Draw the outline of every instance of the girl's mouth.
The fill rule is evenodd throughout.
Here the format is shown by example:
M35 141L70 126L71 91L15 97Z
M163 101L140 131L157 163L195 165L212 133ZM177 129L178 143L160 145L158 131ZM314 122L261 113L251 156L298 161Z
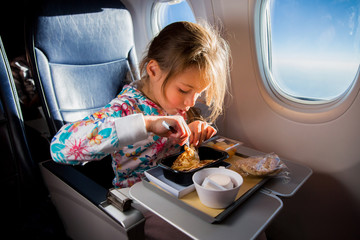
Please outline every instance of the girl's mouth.
M186 110L178 110L178 112L180 115L184 115L186 112Z

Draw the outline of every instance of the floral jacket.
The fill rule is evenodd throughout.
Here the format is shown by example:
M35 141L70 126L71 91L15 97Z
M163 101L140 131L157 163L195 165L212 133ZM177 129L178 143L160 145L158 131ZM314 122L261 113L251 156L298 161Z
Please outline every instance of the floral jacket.
M119 142L115 128L114 119L132 114L139 113L146 115L166 115L166 113L153 102L147 98L137 89L135 84L125 86L120 94L101 110L91 115L80 121L64 125L54 137L51 144L50 149L53 160L60 163L71 164L79 164L94 160L99 160L109 154L111 154L113 160L112 165L115 175L113 182L114 186L119 188L128 187L141 180L144 174L144 171L157 165L157 161L165 156L179 151L179 146L174 146L164 137L160 137L150 133L146 139L124 147L119 146Z

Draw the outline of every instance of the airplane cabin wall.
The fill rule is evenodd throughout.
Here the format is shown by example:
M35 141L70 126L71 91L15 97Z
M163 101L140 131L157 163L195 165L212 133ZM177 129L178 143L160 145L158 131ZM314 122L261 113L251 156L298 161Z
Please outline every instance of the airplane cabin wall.
M262 80L256 53L254 35L252 26L254 17L255 0L213 0L214 15L221 19L227 31L227 38L231 47L233 64L231 71L231 98L230 104L226 109L225 114L218 122L220 133L225 136L242 141L246 145L265 152L274 152L282 157L311 167L314 171L313 175L297 194L284 203L284 209L273 225L273 232L277 233L291 223L298 223L292 230L282 234L283 238L300 239L314 239L318 238L329 239L360 236L358 228L354 222L359 222L360 202L360 146L360 97L358 93L349 108L342 114L337 117L316 121L312 119L307 122L303 115L297 121L295 117L287 117L286 111L292 111L286 108L275 111L266 101L266 97L261 89ZM308 118L314 118L313 114L308 114Z

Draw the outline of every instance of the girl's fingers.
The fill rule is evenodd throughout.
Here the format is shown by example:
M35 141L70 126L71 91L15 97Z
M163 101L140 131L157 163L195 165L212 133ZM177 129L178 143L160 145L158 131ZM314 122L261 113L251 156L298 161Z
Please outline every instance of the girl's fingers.
M202 122L198 122L193 128L192 134L191 141L194 146L198 146L203 142L206 137L207 133L206 132L206 123Z
M200 122L193 126L192 125L192 130L191 141L189 142L193 143L194 146L198 146L202 144L205 141L213 136L217 133L216 129L211 126L205 122Z
M174 134L174 138L177 138L178 140L178 144L183 145L186 143L191 134L191 132L185 121L182 117L176 117L172 120L174 120L175 128L178 131Z
M206 140L207 139L208 139L214 136L217 132L217 130L211 126L208 127L208 132Z
M155 126L160 126L151 128L154 133L163 136L171 138L176 143L180 145L184 145L188 141L195 146L199 146L206 140L210 138L215 135L217 131L211 126L207 123L202 121L195 121L188 125L185 121L181 116L170 116L166 117L153 117L149 119L160 123ZM165 127L161 123L165 120L167 124L172 127L176 131L172 131Z

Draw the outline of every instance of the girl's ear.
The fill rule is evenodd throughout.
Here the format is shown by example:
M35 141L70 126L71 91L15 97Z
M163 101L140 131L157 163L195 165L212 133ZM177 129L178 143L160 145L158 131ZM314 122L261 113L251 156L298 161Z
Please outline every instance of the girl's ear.
M160 78L162 72L156 60L150 60L147 65L146 68L149 78L152 79L156 80Z

